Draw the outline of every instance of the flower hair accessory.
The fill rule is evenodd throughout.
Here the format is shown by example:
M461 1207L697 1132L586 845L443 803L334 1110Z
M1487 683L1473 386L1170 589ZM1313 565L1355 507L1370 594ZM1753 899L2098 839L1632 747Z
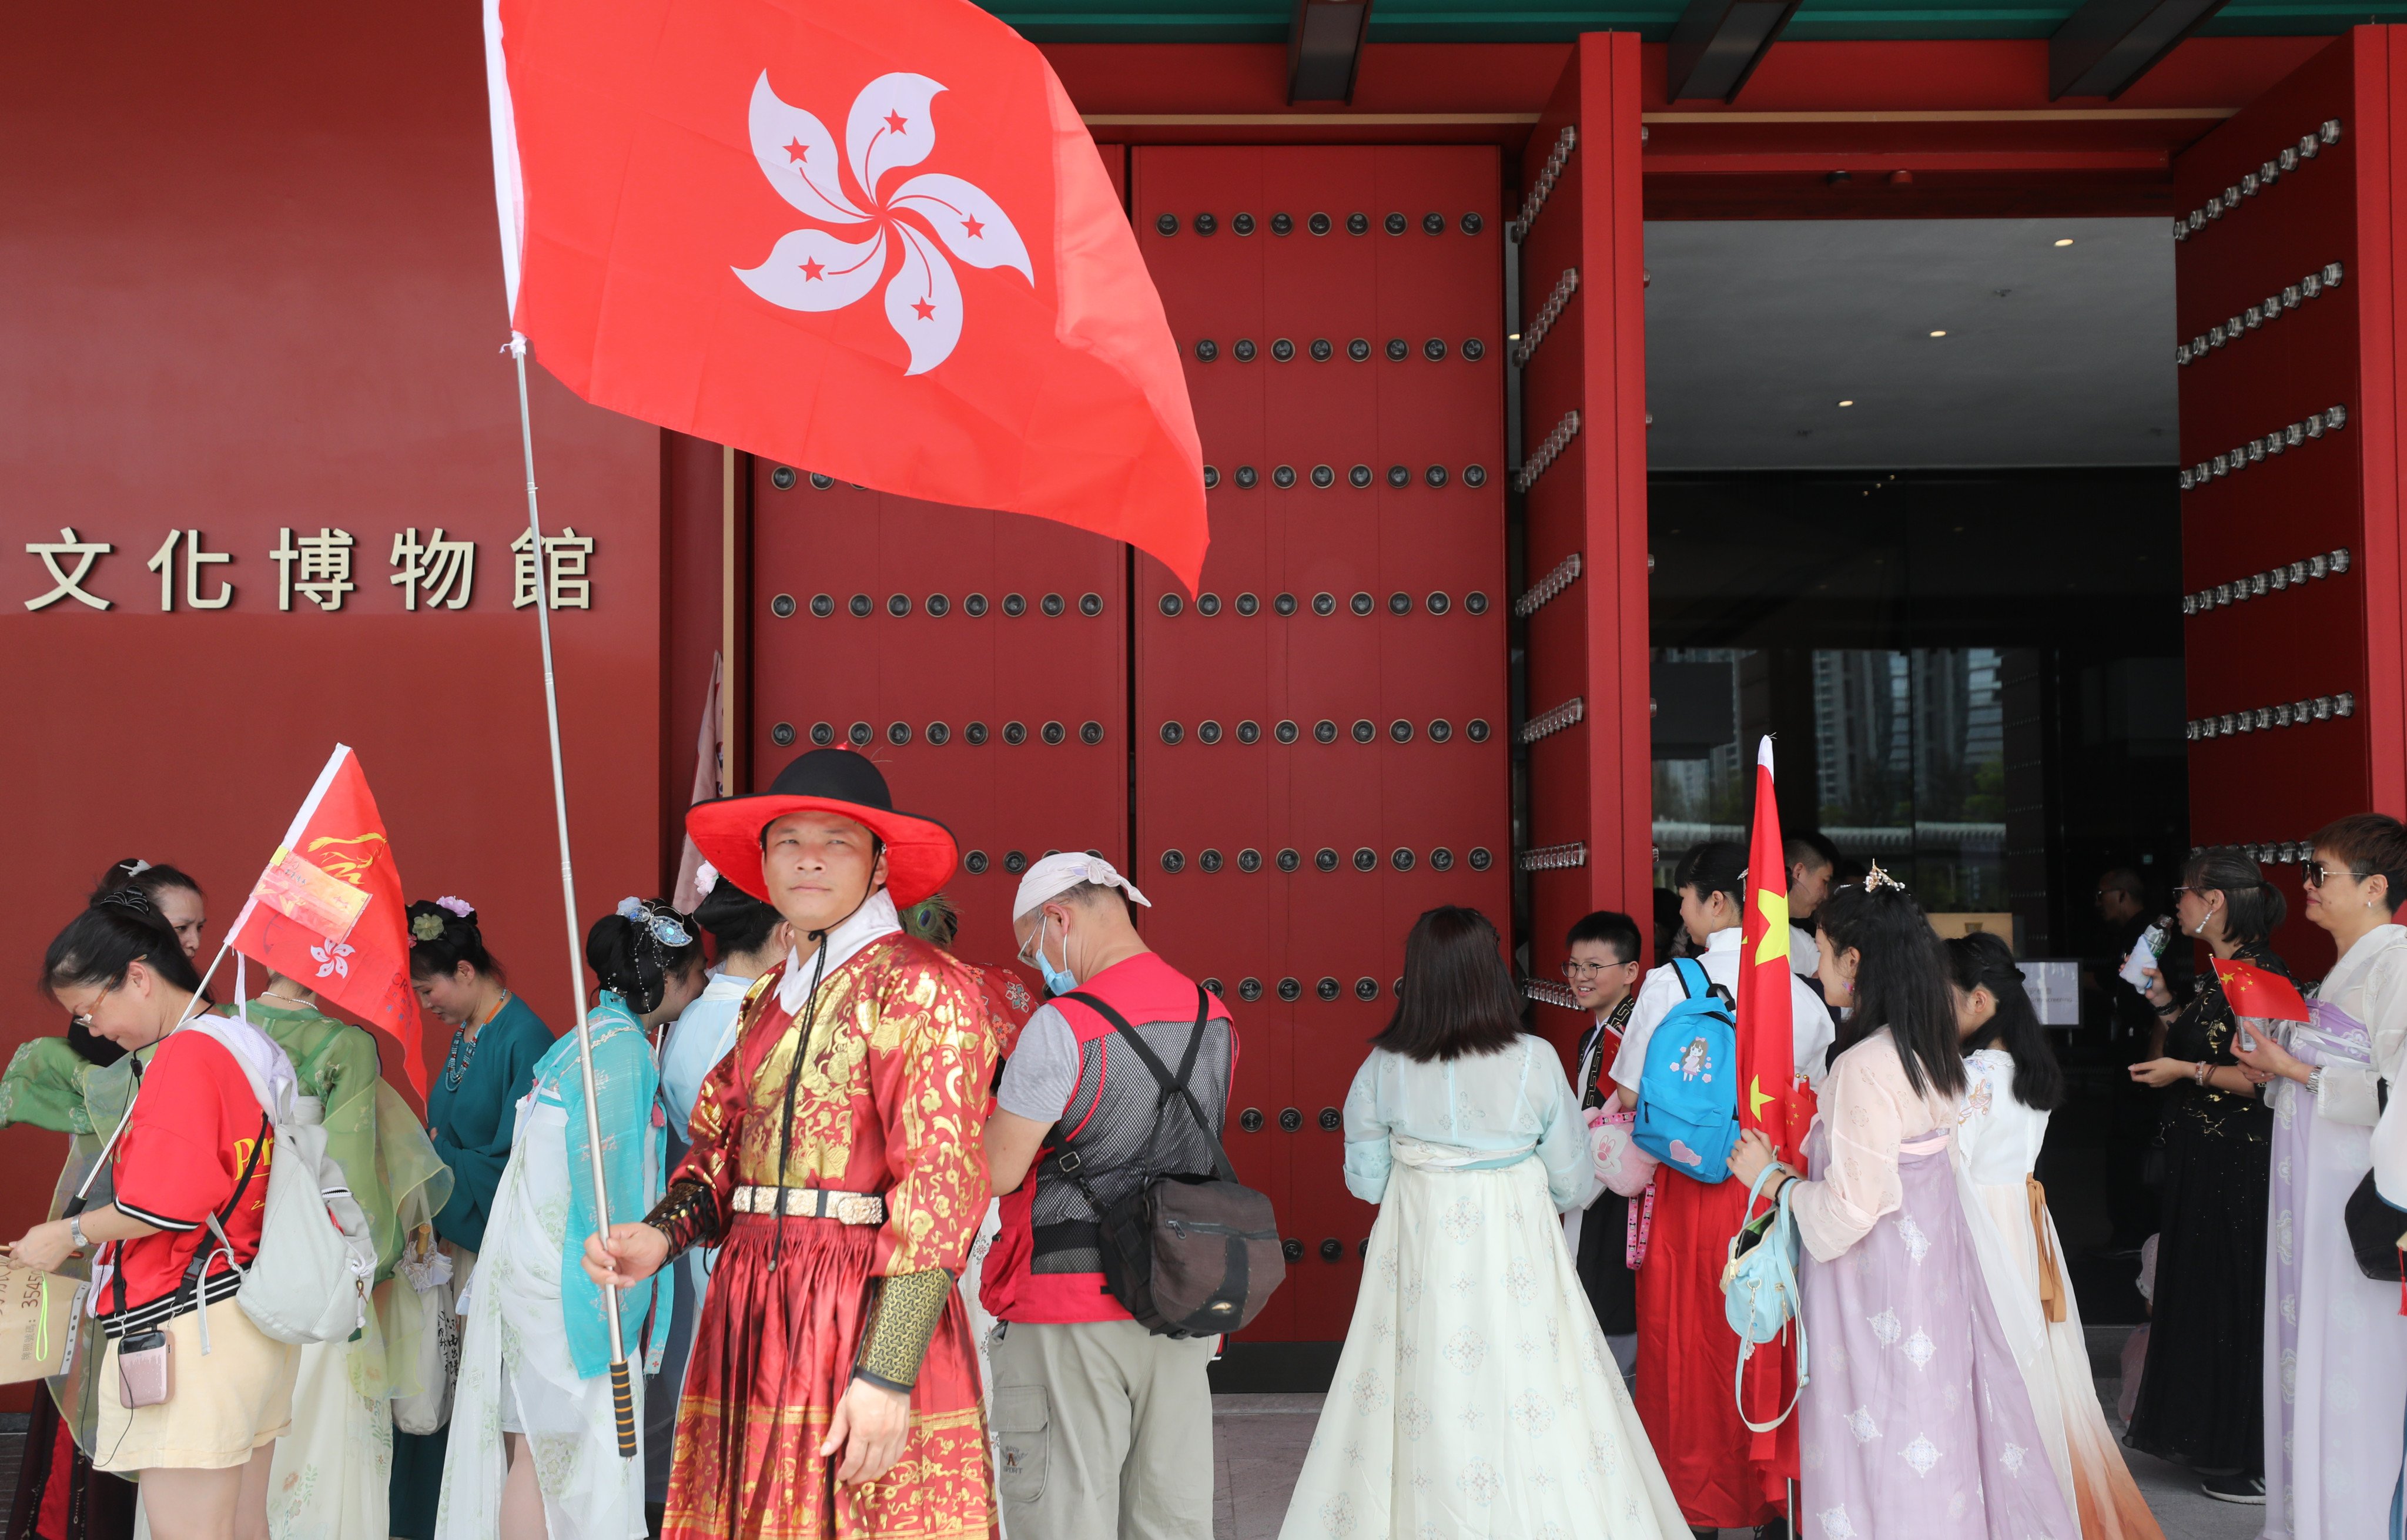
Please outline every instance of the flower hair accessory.
M447 895L438 898L434 902L440 907L464 920L473 919L475 912L474 906L464 900L454 896Z
M1905 891L1904 885L1883 870L1874 863L1870 865L1863 882L1863 889L1869 893L1886 888L1896 891L1901 893Z
M693 881L693 888L698 899L709 897L720 879L720 874L715 866L705 860L699 864Z
M423 913L411 918L410 932L414 941L431 941L438 939L442 934L445 928L443 920L438 914Z

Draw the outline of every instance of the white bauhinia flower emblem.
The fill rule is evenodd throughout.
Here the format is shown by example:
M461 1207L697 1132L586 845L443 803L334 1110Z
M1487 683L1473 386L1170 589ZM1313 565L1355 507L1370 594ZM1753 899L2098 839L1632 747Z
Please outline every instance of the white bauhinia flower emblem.
M332 975L348 978L348 959L355 953L355 948L347 943L330 941L309 948L311 958L320 963L315 977L322 978Z
M763 71L752 93L748 119L750 147L774 189L802 214L867 237L852 242L810 225L780 236L761 266L733 271L756 295L784 308L816 312L836 311L863 299L892 266L882 294L887 320L911 350L906 376L924 374L945 362L959 342L963 320L961 291L947 254L977 269L1011 267L1034 283L1029 253L1013 222L990 193L959 177L924 172L887 188L889 175L923 163L935 145L929 104L945 86L924 76L901 72L877 77L862 89L849 112L841 159L833 135L815 115L779 100Z

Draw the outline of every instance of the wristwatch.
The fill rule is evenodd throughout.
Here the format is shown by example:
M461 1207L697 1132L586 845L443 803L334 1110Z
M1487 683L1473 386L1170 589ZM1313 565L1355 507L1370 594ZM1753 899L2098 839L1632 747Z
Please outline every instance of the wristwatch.
M91 1244L81 1229L79 1215L69 1217L70 1234L75 1248L79 1251L91 1250Z
M2310 1068L2303 1084L2307 1093L2312 1096L2319 1094L2323 1067L2319 1065Z

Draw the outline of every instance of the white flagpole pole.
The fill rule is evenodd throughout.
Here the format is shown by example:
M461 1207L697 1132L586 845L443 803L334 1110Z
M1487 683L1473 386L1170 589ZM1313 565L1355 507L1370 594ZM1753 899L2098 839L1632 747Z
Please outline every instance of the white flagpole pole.
M514 329L507 349L515 362L529 510L529 536L536 587L535 607L538 622L561 871L578 1051L599 1233L606 1239L610 1219L587 1011L567 812L552 643L548 623L550 583L540 523L527 385L526 339ZM605 1286L605 1302L610 1344L610 1375L619 1453L631 1460L637 1452L630 1372L622 1336L618 1289Z

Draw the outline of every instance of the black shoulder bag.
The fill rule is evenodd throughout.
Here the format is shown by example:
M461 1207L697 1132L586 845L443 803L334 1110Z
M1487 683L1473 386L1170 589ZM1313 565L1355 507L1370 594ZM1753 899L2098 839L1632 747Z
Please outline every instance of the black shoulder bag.
M1232 1332L1251 1322L1284 1278L1285 1260L1272 1204L1266 1195L1239 1183L1223 1147L1188 1084L1209 1025L1210 997L1199 987L1199 1014L1178 1073L1175 1077L1120 1013L1101 999L1079 991L1064 996L1094 1010L1117 1029L1161 1088L1156 1128L1181 1098L1212 1149L1215 1170L1210 1176L1169 1174L1146 1182L1126 1197L1099 1210L1099 1245L1106 1290L1151 1333L1184 1338Z

